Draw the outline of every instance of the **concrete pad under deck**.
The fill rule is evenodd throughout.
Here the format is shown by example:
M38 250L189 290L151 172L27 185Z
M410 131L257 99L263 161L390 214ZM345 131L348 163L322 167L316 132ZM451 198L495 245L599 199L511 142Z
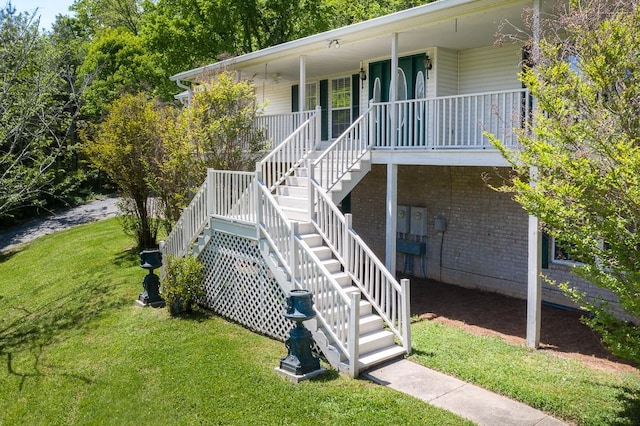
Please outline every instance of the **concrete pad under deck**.
M443 408L480 425L521 426L552 426L565 425L565 423L529 406L422 366L407 360L399 360L370 371L364 372L362 376L374 382L413 396L437 407Z

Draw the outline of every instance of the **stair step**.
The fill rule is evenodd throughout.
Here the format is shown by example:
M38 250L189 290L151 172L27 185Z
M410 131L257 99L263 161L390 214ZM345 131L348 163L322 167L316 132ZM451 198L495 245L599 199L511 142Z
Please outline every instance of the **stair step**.
M395 345L394 340L394 335L392 332L382 329L384 330L380 330L360 335L359 342L359 350L360 354L365 355L371 352L373 352L389 346Z
M308 184L308 177L290 176L286 179L286 186L291 186L304 187L306 188Z
M308 234L300 235L301 239L310 247L314 247L321 246L323 243L322 236L319 234L315 233L312 233Z
M299 222L298 225L298 231L300 235L307 234L316 233L316 231L315 227L311 221L310 223L307 219L307 221Z
M341 270L341 265L339 261L337 259L331 258L332 259L324 260L321 262L324 267L330 272L333 273L340 272Z
M332 253L330 248L325 246L320 246L318 247L312 247L310 248L313 253L317 256L319 260L327 260L332 258Z
M300 209L300 208L281 206L282 210L285 215L288 219L296 221L308 221L308 217L309 215L307 209Z
M361 335L372 333L378 331L384 330L384 323L381 317L377 314L367 313L369 314L361 315L359 322L359 330Z
M308 194L308 190L306 186L290 186L284 185L278 187L278 193L279 195L299 197L300 198L307 198Z
M283 195L276 195L275 197L280 207L291 207L300 209L307 210L308 204L308 199L299 197Z
M402 347L394 344L390 346L379 349L360 356L359 363L359 370L362 371L368 369L392 359L404 356L406 354L406 350Z

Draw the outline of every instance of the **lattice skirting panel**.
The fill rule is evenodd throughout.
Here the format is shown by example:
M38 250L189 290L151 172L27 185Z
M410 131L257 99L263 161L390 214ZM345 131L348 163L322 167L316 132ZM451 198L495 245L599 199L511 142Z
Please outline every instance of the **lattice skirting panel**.
M259 250L257 241L243 237L222 232L215 232L200 255L200 259L205 266L205 297L202 304L220 315L239 323L255 331L284 341L293 324L283 316L286 296L266 264Z

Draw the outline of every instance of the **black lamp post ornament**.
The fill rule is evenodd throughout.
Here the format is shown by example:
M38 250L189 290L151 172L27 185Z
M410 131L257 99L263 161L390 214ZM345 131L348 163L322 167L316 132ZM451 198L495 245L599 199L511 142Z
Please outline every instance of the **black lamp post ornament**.
M161 307L165 305L165 301L161 298L159 290L160 286L160 278L152 271L162 266L162 253L158 250L145 250L140 253L140 267L149 271L148 272L143 281L143 287L144 291L138 297L137 303L143 306Z
M307 290L292 290L289 294L286 300L287 305L284 314L285 317L295 322L295 326L291 330L285 344L288 350L288 355L281 359L278 371L295 381L304 380L325 372L325 369L321 369L319 359L313 356L311 349L311 345L313 341L311 333L302 323L315 317L316 315L313 306L312 293Z

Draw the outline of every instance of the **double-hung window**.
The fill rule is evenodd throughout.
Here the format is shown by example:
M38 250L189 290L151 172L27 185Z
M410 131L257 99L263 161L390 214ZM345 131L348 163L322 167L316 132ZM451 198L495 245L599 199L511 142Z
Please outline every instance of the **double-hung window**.
M351 123L351 78L349 77L331 79L331 138L338 138L349 126Z
M309 111L314 110L318 104L318 84L315 82L305 84L305 93L304 106L303 111Z

